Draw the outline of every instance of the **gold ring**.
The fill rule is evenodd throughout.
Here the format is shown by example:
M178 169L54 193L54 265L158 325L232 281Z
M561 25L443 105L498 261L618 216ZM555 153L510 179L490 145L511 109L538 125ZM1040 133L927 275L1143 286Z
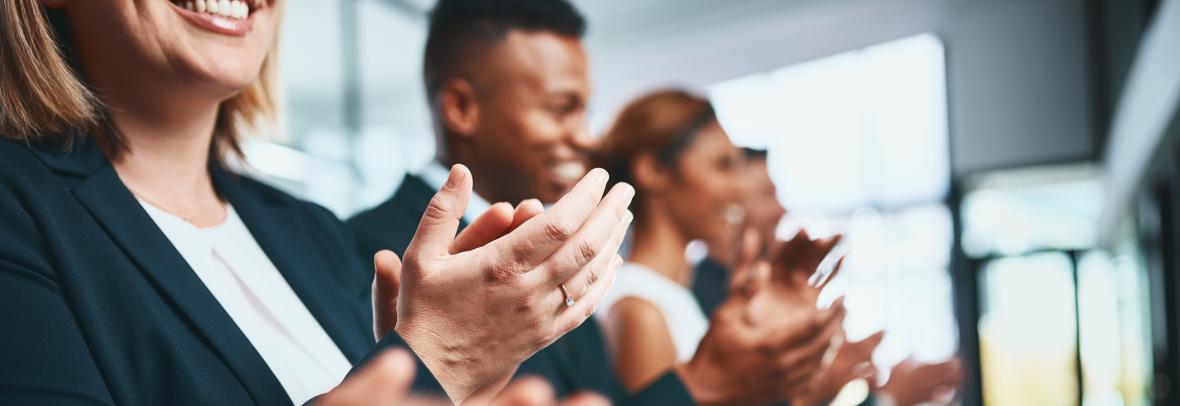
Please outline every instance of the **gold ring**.
M565 303L566 307L572 307L575 303L575 301L569 293L564 284L560 284L559 286L565 297Z

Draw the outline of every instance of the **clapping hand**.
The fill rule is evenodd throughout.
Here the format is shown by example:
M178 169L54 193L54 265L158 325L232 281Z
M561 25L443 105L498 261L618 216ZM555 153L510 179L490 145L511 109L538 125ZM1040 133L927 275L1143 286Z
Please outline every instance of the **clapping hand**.
M450 400L416 396L408 392L415 375L415 366L411 356L402 350L388 350L351 376L331 391L308 403L318 406L334 406L338 405L355 406L436 406L451 405ZM511 384L490 401L472 401L467 404L495 406L606 406L610 403L599 396L588 394L579 394L560 402L555 399L552 387L542 380L535 378L524 378Z
M820 369L824 354L828 351L833 336L840 332L845 310L840 299L827 309L817 309L813 301L801 300L780 301L775 297L785 293L784 289L774 287L771 264L758 259L757 234L746 233L739 263L733 270L730 296L712 316L709 329L691 360L676 370L696 401L704 405L756 405L782 401L799 396L807 389L811 379ZM791 264L779 264L780 271Z
M884 332L878 332L862 340L854 342L843 338L831 364L819 371L813 378L801 394L790 401L791 405L802 406L828 404L849 382L859 379L872 380L875 376L876 368L872 362L872 354L884 336Z
M375 332L381 332L391 324L445 388L449 397L457 403L476 395L479 399L498 392L522 361L588 319L612 283L622 261L617 252L633 216L627 209L635 190L622 182L603 197L608 175L601 168L591 171L563 198L543 213L536 201L523 203L514 211L504 205L483 215L456 237L456 231L472 190L472 177L465 167L456 164L443 188L431 201L402 262L390 253L378 253L375 305ZM563 286L574 303L568 306Z

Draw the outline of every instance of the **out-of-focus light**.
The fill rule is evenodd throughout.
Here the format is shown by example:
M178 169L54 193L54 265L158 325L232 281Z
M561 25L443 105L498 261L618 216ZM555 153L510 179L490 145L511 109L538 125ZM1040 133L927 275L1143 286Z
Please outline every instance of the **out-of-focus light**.
M290 147L266 141L247 141L243 146L243 151L246 157L246 161L249 166L267 175L289 180L302 180L309 161L307 156L303 153Z
M995 177L998 181L985 181L981 188L969 193L963 200L964 231L962 241L964 252L973 257L992 255L1010 256L1040 249L1082 249L1094 246L1097 240L1098 220L1104 201L1104 183L1086 168L1064 170L1071 173L1070 178L1064 179L1057 175L1044 176L1049 173L1063 173L1062 168L1046 168L1041 170L1033 169Z
M923 34L776 70L720 83L709 88L709 93L724 127L737 144L765 146L770 150L771 173L779 187L780 197L796 214L848 212L867 205L893 209L944 198L949 184L949 165L944 53L942 43L932 34Z

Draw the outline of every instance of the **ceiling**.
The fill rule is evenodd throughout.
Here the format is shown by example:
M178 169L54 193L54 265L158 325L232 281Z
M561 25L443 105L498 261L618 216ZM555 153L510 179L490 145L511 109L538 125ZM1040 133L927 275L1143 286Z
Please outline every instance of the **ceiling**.
M586 42L591 58L596 97L591 110L608 112L637 93L661 85L700 87L716 82L928 30L938 25L941 0L864 1L860 0L752 0L730 1L700 0L574 0L591 24ZM421 121L422 110L419 71L425 27L424 11L433 0L359 0L358 33L366 121L382 125ZM301 2L289 8L284 33L282 54L286 88L298 110L319 111L339 109L344 81L341 2ZM320 118L319 123L338 124L339 116Z

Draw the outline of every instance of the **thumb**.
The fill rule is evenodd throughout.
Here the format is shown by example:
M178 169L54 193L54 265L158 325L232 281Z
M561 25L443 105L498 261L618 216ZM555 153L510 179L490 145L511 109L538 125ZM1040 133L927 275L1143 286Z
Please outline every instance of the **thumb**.
M406 252L408 258L428 257L446 254L451 243L455 238L460 222L468 203L472 192L473 182L470 172L464 165L457 164L452 167L447 181L431 200L423 215L413 238Z
M472 250L483 246L507 233L514 220L514 212L511 204L500 202L493 205L477 218L472 221L450 244L449 253L454 254Z
M758 261L746 266L747 270L741 271L735 278L731 286L731 296L742 301L748 302L759 292L763 290L769 282L770 274L770 267L768 263L764 261Z
M491 403L491 405L500 406L549 406L555 404L555 396L554 389L545 381L539 378L533 377L525 377L514 382L500 392Z
M374 329L375 338L379 340L396 327L397 317L397 299L399 294L402 264L397 255L388 250L381 250L374 256L375 270L375 276L372 289Z
M405 399L415 375L415 367L414 362L410 355L402 350L391 350L382 354L371 363L347 378L338 386L317 400L316 405L350 405L365 404L380 405L397 404Z

